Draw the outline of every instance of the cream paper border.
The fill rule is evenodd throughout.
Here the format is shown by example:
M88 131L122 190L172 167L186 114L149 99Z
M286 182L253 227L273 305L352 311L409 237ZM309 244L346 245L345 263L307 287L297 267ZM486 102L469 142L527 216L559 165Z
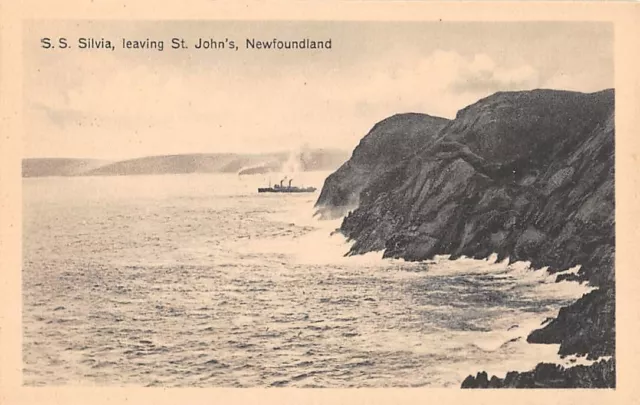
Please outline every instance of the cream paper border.
M640 3L554 2L452 2L354 1L260 2L182 1L164 5L159 1L143 0L127 3L117 0L16 1L3 0L0 10L0 272L0 295L3 304L0 316L0 404L202 404L206 403L313 404L396 404L423 403L444 404L461 402L479 404L513 403L528 404L604 404L640 401L640 392L636 374L640 364L639 350L640 274L640 250L637 246L640 236L640 184L638 180L640 133ZM613 390L498 390L414 389L305 389L283 388L255 389L194 389L74 387L48 388L21 387L21 191L22 21L27 19L179 20L356 20L441 21L612 21L615 26L616 150L617 302L617 388Z

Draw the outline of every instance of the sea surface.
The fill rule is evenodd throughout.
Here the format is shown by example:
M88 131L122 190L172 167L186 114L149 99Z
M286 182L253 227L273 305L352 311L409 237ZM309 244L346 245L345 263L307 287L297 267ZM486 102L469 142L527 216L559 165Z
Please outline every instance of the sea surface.
M341 221L317 221L312 214L317 194L258 194L255 189L270 181L266 176L196 174L184 175L56 178L23 179L23 376L25 385L68 385L198 387L458 387L466 376L484 370L493 373L529 369L541 361L558 361L557 345L527 345L526 334L587 291L589 287L569 282L556 283L547 273L530 269L526 263L495 263L495 259L482 260L437 258L420 264L382 258L382 252L345 258L350 244L339 234L331 234ZM320 188L327 173L303 173L295 182Z

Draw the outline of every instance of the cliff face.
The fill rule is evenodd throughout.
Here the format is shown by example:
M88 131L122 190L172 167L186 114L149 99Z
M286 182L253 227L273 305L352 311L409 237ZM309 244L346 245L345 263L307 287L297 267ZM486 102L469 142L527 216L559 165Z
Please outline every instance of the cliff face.
M373 181L385 173L402 164L404 160L411 156L434 141L436 135L450 120L423 114L408 113L395 115L376 124L361 141L354 151L350 159L335 172L326 179L317 203L316 207L322 218L328 219L342 216L358 205L360 193Z
M536 268L548 266L551 273L581 265L576 278L600 287L562 310L557 318L527 338L530 343L560 343L560 354L587 355L592 358L615 353L615 314L614 255L615 248L614 205L614 91L610 90L590 94L548 90L533 91L497 93L461 110L431 143L398 165L371 179L359 195L359 207L344 219L341 230L354 243L350 255L385 249L384 256L416 260L429 259L438 254L484 258L495 252L502 259L530 261Z

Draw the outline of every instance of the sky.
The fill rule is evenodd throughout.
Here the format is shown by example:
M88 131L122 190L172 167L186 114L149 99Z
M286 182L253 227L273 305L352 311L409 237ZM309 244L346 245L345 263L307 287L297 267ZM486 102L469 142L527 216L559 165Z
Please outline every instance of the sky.
M73 157L107 159L122 159L153 155L231 152L256 153L297 149L301 147L352 149L376 122L396 113L418 112L452 119L461 108L498 91L550 88L590 92L613 87L613 26L607 23L581 22L526 22L514 23L482 22L309 22L177 21L173 22L81 21L38 21L25 24L23 72L25 134L23 140L24 157ZM284 51L243 49L247 38L266 40L331 39L331 50L294 50ZM191 46L200 38L229 39L240 45L240 50L196 50ZM122 49L122 40L146 40L164 40L164 51ZM77 49L77 38L109 39L117 49ZM67 37L72 49L45 49L40 46L42 37ZM170 50L172 37L184 38L189 49Z

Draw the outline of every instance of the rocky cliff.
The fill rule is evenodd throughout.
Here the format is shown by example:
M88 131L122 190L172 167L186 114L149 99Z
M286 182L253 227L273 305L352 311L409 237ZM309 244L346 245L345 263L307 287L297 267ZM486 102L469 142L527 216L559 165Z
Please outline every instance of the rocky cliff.
M614 198L614 90L607 90L590 94L552 90L536 90L520 92L499 92L463 109L427 145L395 158L399 163L368 178L357 198L358 207L344 219L340 231L354 241L350 255L384 249L384 256L423 261L439 254L450 254L453 259L462 256L484 258L495 252L500 260L507 257L512 261L530 261L535 268L548 267L552 273L580 265L580 271L573 278L590 283L598 288L559 312L558 317L528 337L529 343L560 343L560 355L577 354L592 358L615 355L615 295L614 272L615 235ZM614 370L605 375L599 386L614 386ZM574 378L566 380L575 385L590 379ZM554 370L558 373L584 373L584 371ZM328 180L329 193L338 187ZM357 189L352 183L345 185Z
M361 141L354 150L351 158L336 171L326 179L317 203L316 207L322 218L329 219L343 216L358 205L360 193L373 181L402 163L407 158L434 141L438 132L447 124L449 120L424 114L410 113L395 115L377 123Z

